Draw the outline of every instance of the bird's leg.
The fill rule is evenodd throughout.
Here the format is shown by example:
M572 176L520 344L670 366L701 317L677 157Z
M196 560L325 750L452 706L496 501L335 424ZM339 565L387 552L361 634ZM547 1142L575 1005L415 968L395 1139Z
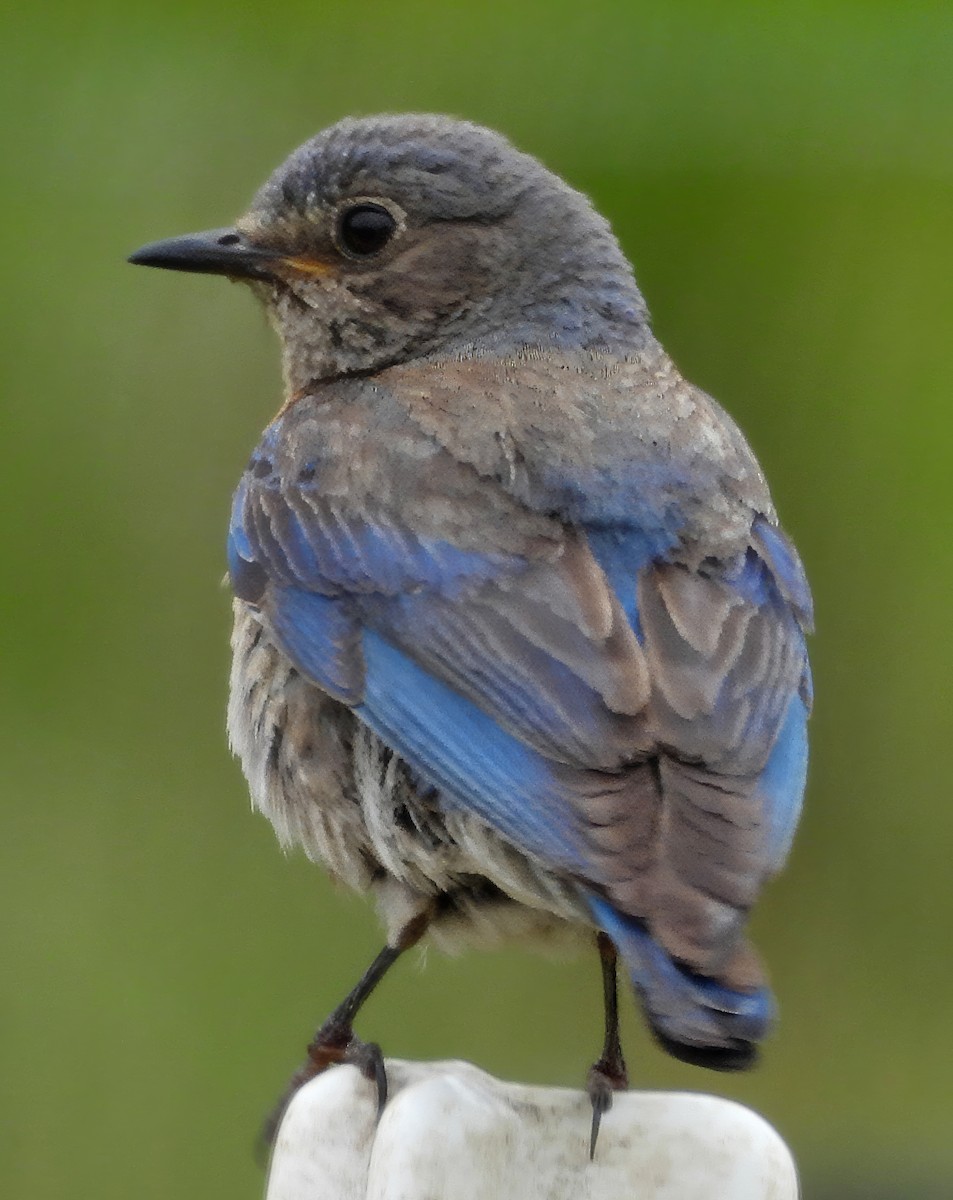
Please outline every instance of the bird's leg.
M614 1091L625 1090L628 1086L628 1075L622 1051L619 1032L617 981L617 951L610 938L600 930L596 939L601 963L605 1020L605 1038L601 1057L590 1069L587 1080L587 1089L592 1105L592 1121L590 1141L590 1159L593 1158L602 1117L611 1108Z
M292 1098L303 1085L333 1064L347 1062L358 1067L364 1076L376 1085L379 1116L387 1100L387 1080L383 1057L378 1044L364 1042L353 1033L353 1022L361 1007L396 960L420 940L426 930L430 915L428 911L412 919L400 931L394 945L387 945L380 951L356 985L319 1028L307 1048L308 1059L294 1074L281 1098L264 1125L262 1138L266 1146L272 1146L280 1122Z

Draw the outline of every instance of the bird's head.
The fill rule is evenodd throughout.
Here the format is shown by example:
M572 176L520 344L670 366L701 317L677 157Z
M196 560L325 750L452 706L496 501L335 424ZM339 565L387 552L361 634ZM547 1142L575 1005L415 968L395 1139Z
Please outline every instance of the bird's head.
M467 122L438 116L404 115L343 120L302 145L278 168L234 227L154 243L136 252L129 261L140 264L247 279L265 303L283 341L286 377L292 389L342 374L371 371L428 354L555 344L567 347L623 346L635 350L650 338L645 307L629 266L608 225L584 196L494 132Z

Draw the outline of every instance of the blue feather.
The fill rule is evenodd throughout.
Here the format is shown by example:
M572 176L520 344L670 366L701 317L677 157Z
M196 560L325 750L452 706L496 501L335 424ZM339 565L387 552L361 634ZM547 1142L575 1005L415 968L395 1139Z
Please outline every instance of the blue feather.
M776 869L781 866L788 852L800 814L806 781L808 755L807 734L808 710L803 699L796 695L790 701L784 721L758 783L769 825L769 839L768 852L772 866Z
M298 588L286 587L277 589L269 611L272 627L289 657L301 671L334 697L348 704L353 704L360 700L363 688L363 676L358 655L356 622L343 601Z
M354 711L423 778L439 789L446 800L464 810L472 811L517 845L569 870L583 869L573 816L559 789L555 765L504 730L489 715L426 672L372 629L363 631L363 647L366 672L364 701Z
M268 517L263 512L257 488L250 489L246 476L234 494L229 533L229 568L241 571L243 562L257 562L279 580L296 583L326 594L343 593L392 595L423 586L445 597L457 597L465 587L523 567L525 561L515 555L465 550L443 540L417 536L413 531L373 521L370 517L341 513L328 506L323 512L309 512L293 489L288 495L269 487Z
M632 628L640 642L644 641L639 619L637 597L637 585L638 573L653 560L663 555L670 547L674 539L659 533L651 534L630 525L626 526L591 526L586 531L587 540L594 556L619 600Z
M241 569L241 564L255 561L256 552L244 528L243 514L248 488L247 481L243 478L233 496L227 543L227 552L230 571Z
M794 608L806 629L813 628L813 599L803 566L793 545L780 528L767 521L762 515L753 521L752 532L759 553L769 568L780 592Z
M586 899L598 926L608 934L620 952L655 1031L673 1042L691 1046L731 1048L735 1043L753 1043L764 1037L773 1019L775 1002L766 987L750 992L736 991L680 967L652 938L642 923L621 913L606 900L590 894Z

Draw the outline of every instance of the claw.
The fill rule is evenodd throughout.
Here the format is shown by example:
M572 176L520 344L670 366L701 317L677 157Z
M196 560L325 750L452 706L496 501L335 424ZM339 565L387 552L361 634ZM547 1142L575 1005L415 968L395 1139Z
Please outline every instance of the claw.
M366 1043L354 1037L349 1044L342 1060L357 1067L365 1078L375 1085L377 1093L377 1118L379 1121L388 1097L388 1080L382 1051L377 1043Z
M296 1092L313 1078L335 1064L348 1063L358 1068L363 1076L375 1085L377 1096L377 1120L381 1117L388 1095L388 1083L383 1055L378 1043L364 1043L350 1031L329 1023L319 1031L308 1047L308 1059L294 1074L278 1102L262 1126L256 1149L256 1159L262 1164L266 1163L268 1154L273 1145L283 1116Z
M592 1108L592 1117L589 1150L590 1162L594 1159L596 1145L603 1115L612 1107L612 1090L605 1079L596 1073L594 1069L590 1073L587 1088Z
M613 1101L613 1092L627 1089L627 1078L624 1072L624 1064L621 1074L601 1061L590 1069L587 1080L587 1091L592 1107L592 1119L589 1150L590 1161L594 1160L594 1154L603 1116L611 1109Z

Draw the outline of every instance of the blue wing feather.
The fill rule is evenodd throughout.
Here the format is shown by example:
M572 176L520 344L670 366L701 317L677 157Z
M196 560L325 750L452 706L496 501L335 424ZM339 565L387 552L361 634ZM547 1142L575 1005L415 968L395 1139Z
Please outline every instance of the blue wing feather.
M325 593L397 595L423 587L452 598L468 585L496 577L526 564L519 557L496 552L464 550L447 541L420 536L405 528L363 512L359 518L339 511L319 497L306 502L300 489L285 494L275 487L250 488L246 478L234 495L229 535L229 560L256 561L278 579Z
M583 867L573 815L559 789L555 765L515 737L505 732L492 717L425 671L374 631L368 629L362 634L366 677L364 699L355 711L422 776L458 807L476 812L483 820L526 850L572 871Z
M808 706L798 694L790 699L786 714L765 767L759 778L758 785L768 822L768 838L767 853L772 869L778 869L786 858L800 816L806 780L808 754L807 737Z
M265 602L274 633L291 660L321 687L350 706L447 804L475 814L516 846L575 877L601 887L584 831L586 790L611 789L622 775L585 769L603 765L598 748L631 729L567 663L547 655L545 637L532 644L510 641L482 608L479 588L516 589L530 562L518 554L462 549L451 542L420 536L388 516L344 515L318 496L290 493L261 480L236 492L229 542L230 567L240 596L261 584L256 571L274 581ZM807 676L803 637L791 613L810 621L810 596L798 558L781 532L758 517L748 555L719 577L757 611L770 612L787 658L803 665L797 676L766 658L755 695L738 694L741 657L721 678L707 736L703 719L683 722L716 742L727 727L724 704L741 711L746 737L765 740L767 757L755 787L766 832L760 868L767 874L785 855L799 814L806 764L806 702L794 692ZM687 1045L730 1047L760 1040L771 1020L772 1004L768 989L737 992L679 966L641 923L601 895L583 893L596 921L617 943L659 1035ZM629 525L587 527L586 540L640 644L645 642L636 583L641 573L673 552L676 538L658 521L648 531ZM614 748L603 762L623 766ZM565 767L567 746L577 757Z
M301 671L331 695L349 705L357 704L363 695L364 679L358 643L360 634L354 615L343 601L297 587L281 588L277 603L269 607L273 629L288 656Z
M639 574L644 567L667 552L675 542L675 537L658 532L651 534L630 526L613 525L604 527L596 526L587 528L587 539L593 553L621 604L629 623L640 643L644 640L638 613L637 584Z
M770 570L775 583L782 595L793 608L805 630L811 631L814 622L813 599L803 566L794 546L779 527L770 523L762 516L757 516L752 525L752 534L756 549Z

